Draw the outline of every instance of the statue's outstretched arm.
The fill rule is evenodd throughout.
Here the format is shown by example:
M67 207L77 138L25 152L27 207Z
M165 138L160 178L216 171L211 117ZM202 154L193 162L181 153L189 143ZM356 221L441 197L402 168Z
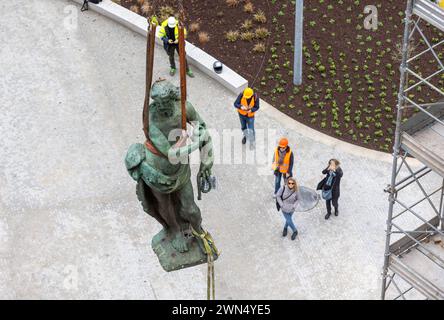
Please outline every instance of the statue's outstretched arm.
M168 158L174 163L188 161L188 155L199 148L201 160L201 168L200 173L206 176L211 176L211 168L213 164L213 152L211 138L207 130L206 124L194 108L191 103L187 102L187 122L191 123L194 128L193 133L191 137L192 143L187 145L171 147L168 151Z
M156 125L152 123L150 123L150 129L149 127L150 133L150 138L153 143L160 152L167 157L168 157L168 153L171 146L169 141L168 140L168 139Z

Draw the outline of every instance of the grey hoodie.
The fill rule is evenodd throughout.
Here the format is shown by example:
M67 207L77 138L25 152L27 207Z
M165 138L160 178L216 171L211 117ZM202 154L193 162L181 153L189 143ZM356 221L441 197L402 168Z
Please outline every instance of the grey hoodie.
M296 203L299 199L299 195L297 191L292 190L287 187L289 186L282 186L279 190L276 195L277 202L278 202L281 208L281 211L285 213L294 213L295 209L295 205Z

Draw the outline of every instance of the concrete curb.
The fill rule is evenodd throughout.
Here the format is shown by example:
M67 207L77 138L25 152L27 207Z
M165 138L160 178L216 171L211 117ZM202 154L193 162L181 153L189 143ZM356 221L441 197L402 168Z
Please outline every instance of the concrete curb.
M188 62L215 80L234 93L238 94L244 90L248 85L248 81L231 69L225 65L224 65L222 74L215 73L213 69L213 63L217 60L199 48L186 41L186 50ZM146 38L148 24L147 19L109 0L103 0L102 2L96 5L96 4L89 3L89 8L94 11L104 16L121 24ZM156 43L163 48L162 41L156 37ZM71 0L81 5L83 4L83 0Z
M260 111L270 117L280 122L284 125L293 129L297 132L315 141L332 147L340 152L345 152L359 157L391 163L393 160L392 154L369 149L346 142L325 134L309 127L299 122L280 111L265 101L261 99L261 107ZM410 158L406 160L410 165L417 167L422 164L416 159Z

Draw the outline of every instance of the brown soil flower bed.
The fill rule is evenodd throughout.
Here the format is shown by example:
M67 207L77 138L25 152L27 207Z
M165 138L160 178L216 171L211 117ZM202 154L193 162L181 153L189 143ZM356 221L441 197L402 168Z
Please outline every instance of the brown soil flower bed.
M373 149L389 151L393 143L394 127L399 80L400 46L404 28L403 21L406 1L392 0L339 0L335 1L319 0L305 1L304 16L304 40L303 85L293 86L294 0L249 0L245 1L227 0L207 1L191 0L183 2L189 34L188 40L214 56L246 78L259 93L262 98L293 118L313 128L346 141ZM152 1L147 1L162 18L178 11L178 1ZM364 29L365 5L375 5L378 9L379 26L376 31ZM430 54L418 64L411 67L426 77L436 71L436 59ZM433 102L437 94L421 85L412 91L412 98L419 103ZM143 14L141 7L144 0L122 0L121 5ZM425 32L434 44L443 38L443 34L430 26L425 26ZM433 78L430 82L444 90L444 74ZM416 46L412 54L418 53L427 48L423 42L415 41ZM207 33L210 41L203 43L199 42L199 32ZM416 80L409 78L409 85L414 84ZM443 56L442 49L439 53L441 60ZM261 10L265 15L266 19L260 14Z

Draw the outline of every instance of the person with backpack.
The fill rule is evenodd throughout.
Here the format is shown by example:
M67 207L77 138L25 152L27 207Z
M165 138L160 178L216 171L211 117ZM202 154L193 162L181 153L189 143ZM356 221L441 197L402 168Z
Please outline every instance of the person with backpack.
M276 205L279 212L280 209L285 219L285 223L283 231L283 238L287 236L288 228L289 226L293 232L291 238L294 241L298 233L297 229L292 219L292 216L295 211L295 206L299 198L299 188L296 181L293 177L289 177L286 182L278 191L276 195Z
M328 164L328 167L321 172L327 176L317 185L317 190L322 190L322 198L326 201L327 213L325 217L326 221L330 218L331 214L331 204L333 203L334 210L334 215L338 216L339 212L338 207L338 200L340 196L340 184L343 172L340 166L340 162L336 159L331 159Z

